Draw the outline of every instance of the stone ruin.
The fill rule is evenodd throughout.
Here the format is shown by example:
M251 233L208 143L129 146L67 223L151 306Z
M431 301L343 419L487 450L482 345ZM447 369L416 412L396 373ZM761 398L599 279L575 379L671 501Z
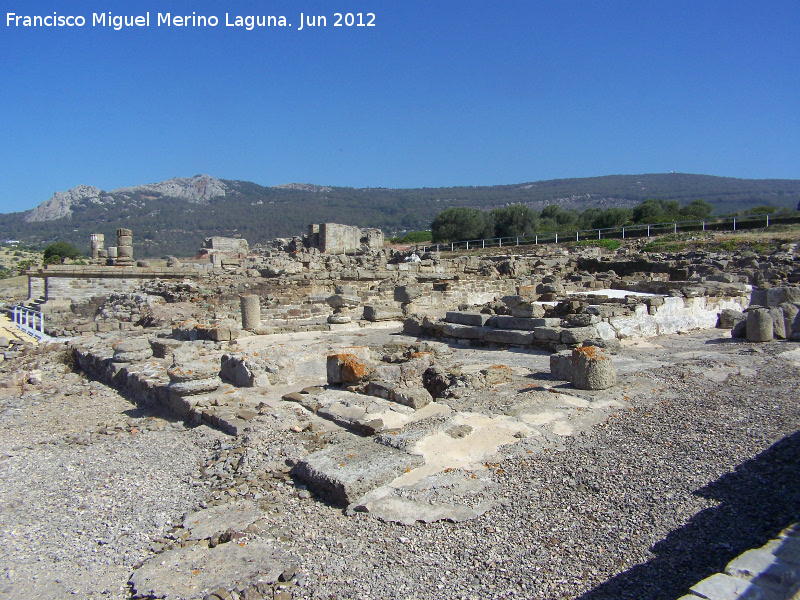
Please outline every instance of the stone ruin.
M432 252L407 262L408 254L383 248L356 255L322 253L313 244L332 239L325 224L316 243L313 227L308 246L282 251L282 242L256 249L231 268L213 268L189 278L185 269L173 268L180 280L144 268L135 288L107 291L84 273L72 273L70 281L81 281L105 294L102 303L75 310L55 334L82 336L72 343L78 365L90 375L124 389L144 403L159 406L191 422L206 422L235 436L258 425L265 397L299 406L303 412L351 432L353 447L335 445L297 461L295 474L317 494L339 504L370 506L381 515L397 500L369 496L400 475L423 464L412 449L437 432L457 430L471 419L469 412L492 404L495 390L516 380L521 367L504 364L517 358L546 356L550 379L565 382L577 393L612 393L619 381L614 358L626 341L719 327L747 340L800 339L800 269L796 245L790 244L766 258L740 252L683 252L647 258L630 248L614 252L589 247L572 254L542 246L528 249L526 253L444 257ZM366 481L361 470L338 469L341 451L381 464ZM493 363L471 366L453 357L465 350L495 352ZM214 252L245 254L246 241L209 238ZM115 270L121 257L133 261L130 231L119 230ZM400 337L359 347L353 335L379 335L383 330ZM503 423L524 437L531 428L517 416ZM93 261L101 259L101 239L92 236ZM74 290L58 290L54 274L47 274L49 289L74 296ZM523 415L528 408L519 404L512 414Z
M308 234L304 240L304 246L310 249L316 249L325 254L339 254L358 251L381 250L384 245L384 234L380 229L374 228L363 229L353 226L331 223L309 224Z
M619 384L632 375L618 373L619 354L630 341L711 328L726 330L726 336L756 342L780 339L800 341L800 254L793 243L764 258L747 252L680 252L647 257L630 248L614 252L588 247L572 254L543 245L523 252L466 256L426 253L409 262L408 254L378 247L355 255L321 252L312 229L308 246L279 240L237 259L237 265L208 269L194 279L148 278L134 289L108 293L94 311L76 312L58 334L81 334L70 343L76 364L88 375L125 391L129 397L192 423L204 423L244 440L286 419L286 435L303 436L305 451L287 454L284 475L304 492L346 509L397 523L472 520L497 505L489 472L480 465L500 447L521 444L530 451L558 446L559 437L574 435L608 418L610 411L630 408Z

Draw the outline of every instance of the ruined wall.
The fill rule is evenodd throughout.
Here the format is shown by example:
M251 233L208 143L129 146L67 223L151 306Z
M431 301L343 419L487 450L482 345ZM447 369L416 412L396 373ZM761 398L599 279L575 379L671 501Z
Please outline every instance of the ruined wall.
M43 296L49 301L71 301L75 303L85 302L93 298L104 297L114 292L130 292L142 285L144 282L157 279L180 280L199 277L201 272L191 269L175 268L76 266L51 265L47 267L28 272L29 282L29 301Z
M320 225L319 238L319 248L322 252L330 254L343 253L349 250L352 251L360 247L361 231L359 227L329 223L324 223Z
M249 252L249 245L247 240L239 238L232 238L217 236L213 236L204 240L202 248L210 254L217 253L221 253L231 255L239 255L246 256Z
M318 249L321 253L332 254L340 254L361 249L365 247L376 250L383 248L384 242L384 234L380 229L372 228L363 229L354 226L332 223L310 224L305 242L307 247Z

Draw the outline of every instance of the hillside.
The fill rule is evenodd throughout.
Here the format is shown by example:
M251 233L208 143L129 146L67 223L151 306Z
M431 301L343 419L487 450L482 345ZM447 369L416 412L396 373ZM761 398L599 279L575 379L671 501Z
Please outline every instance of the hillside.
M795 208L800 200L800 180L750 180L674 173L670 174L624 175L543 181L500 186L402 189L371 188L363 189L296 184L267 187L244 181L216 179L206 175L108 191L82 185L65 192L59 192L30 212L0 214L0 239L15 239L42 246L61 239L87 251L89 233L105 233L107 244L112 244L115 229L122 226L134 230L135 256L193 255L205 237L220 235L244 237L252 244L303 233L310 222L335 222L381 228L388 232L427 228L435 215L450 206L469 206L488 209L514 203L526 204L537 211L550 204L582 210L591 207L631 207L650 197L685 202L700 198L712 204L717 215L762 205Z

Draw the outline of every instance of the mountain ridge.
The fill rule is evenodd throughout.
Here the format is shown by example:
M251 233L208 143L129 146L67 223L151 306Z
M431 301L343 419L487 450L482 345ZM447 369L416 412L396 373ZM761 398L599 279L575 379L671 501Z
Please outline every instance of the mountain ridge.
M551 204L582 210L589 208L631 207L649 198L679 201L684 204L699 198L710 202L718 215L761 205L795 208L800 200L800 180L754 180L676 173L661 174L615 175L587 178L549 180L492 186L472 186L404 189L335 187L303 183L284 184L270 187L247 181L220 179L207 175L171 179L164 182L123 188L105 192L93 186L80 186L56 194L30 211L0 214L0 239L16 239L39 246L62 240L86 250L90 233L104 233L109 241L118 226L133 229L136 256L193 255L205 237L216 235L246 238L252 245L277 237L288 237L304 233L309 223L336 222L366 227L380 227L387 233L427 228L437 213L454 206L468 206L488 210L510 204L524 204L537 211Z

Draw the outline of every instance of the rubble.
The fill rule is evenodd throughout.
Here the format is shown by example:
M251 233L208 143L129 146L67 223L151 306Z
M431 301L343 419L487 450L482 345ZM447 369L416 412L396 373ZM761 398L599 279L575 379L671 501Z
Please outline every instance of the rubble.
M192 477L200 499L153 544L152 555L129 573L132 589L138 596L265 598L303 584L320 590L339 589L321 576L310 584L302 573L317 569L304 558L322 535L308 515L385 537L393 525L445 521L468 528L485 528L495 514L512 515L515 523L547 519L514 511L521 501L530 509L550 483L521 476L524 460L583 446L597 452L593 439L620 415L682 398L682 380L695 377L713 388L732 378L741 382L760 373L758 353L769 349L776 364L794 365L791 348L779 354L773 346L800 341L800 301L795 254L782 251L766 257L696 251L646 258L638 254L591 251L554 255L539 247L521 255L445 256L433 252L413 256L378 247L375 235L361 232L351 255L334 242L336 227L318 227L307 235L250 249L243 240L233 244L238 251L186 279L153 277L156 267L119 267L139 277L137 286L85 301L78 298L51 315L51 332L71 336L69 360L100 389L115 388L131 401L190 430L212 430L220 437ZM70 438L70 445L96 444L105 437L130 436L135 428L129 420ZM48 367L30 363L12 386L47 386ZM530 485L529 496L504 496L501 485ZM14 344L4 358L21 361L31 350ZM92 270L69 273L71 281L105 273L96 263ZM283 511L293 514L295 531L285 531ZM56 271L31 273L32 280L57 278ZM588 476L568 489L598 485ZM518 475L513 484L503 478L506 467ZM678 380L668 370L678 364L685 378ZM123 234L116 249L125 248L131 234ZM693 342L691 354L675 334ZM225 244L213 242L221 257ZM173 261L174 274L185 268Z

